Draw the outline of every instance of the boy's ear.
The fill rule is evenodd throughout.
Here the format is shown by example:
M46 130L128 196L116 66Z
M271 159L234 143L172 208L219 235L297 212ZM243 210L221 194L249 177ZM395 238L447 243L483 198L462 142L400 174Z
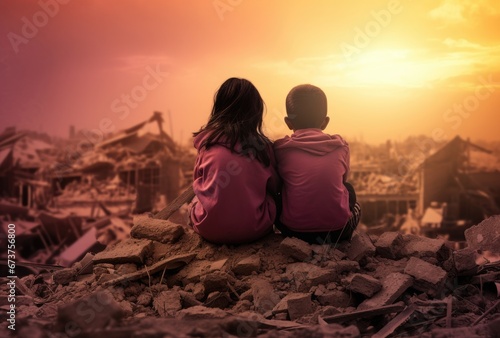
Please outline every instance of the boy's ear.
M292 120L288 117L284 117L284 120L286 124L290 130L294 130L293 124Z
M322 129L320 130L324 130L327 126L330 120L331 119L327 116L326 116L323 121L320 128Z

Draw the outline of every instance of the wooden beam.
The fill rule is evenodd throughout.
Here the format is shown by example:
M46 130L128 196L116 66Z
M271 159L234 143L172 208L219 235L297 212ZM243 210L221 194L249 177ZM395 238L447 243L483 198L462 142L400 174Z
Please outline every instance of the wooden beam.
M349 313L345 313L324 317L322 318L325 322L330 323L339 323L348 321L353 320L357 320L361 318L366 318L386 314L403 311L405 307L404 303L400 302L395 304L383 306L378 308L356 311Z
M187 189L176 198L167 206L156 214L155 214L153 218L166 220L184 204L190 202L194 198L195 194L191 184Z

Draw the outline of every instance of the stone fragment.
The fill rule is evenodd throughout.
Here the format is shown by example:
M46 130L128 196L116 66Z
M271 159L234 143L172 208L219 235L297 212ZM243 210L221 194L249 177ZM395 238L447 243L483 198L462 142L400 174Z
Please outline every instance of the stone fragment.
M375 255L376 249L372 242L370 238L366 233L360 231L356 231L352 238L350 246L347 252L347 257L348 255L349 260L357 261L358 262L364 258L369 257Z
M337 290L330 290L325 292L321 295L317 297L318 302L323 306L332 306L338 308L346 308L352 305L353 301L351 296L345 292Z
M134 217L134 225L131 229L130 234L132 238L143 239L148 239L162 243L174 243L185 233L183 226L166 220L157 219L151 218L146 215L139 215Z
M228 283L229 281L227 273L219 271L215 271L204 276L201 281L204 287L206 293L208 294L215 291L224 291L228 290Z
M355 272L360 270L360 266L358 262L349 260L340 260L342 261L337 261L329 262L326 267L332 268L338 276L339 275L345 273Z
M184 308L188 308L194 306L202 305L200 301L198 301L193 293L188 292L180 290L181 291L178 291L181 297L182 301L182 307Z
M372 297L376 293L381 290L382 284L379 280L369 275L357 273L353 275L347 288L352 291L363 295L367 297Z
M142 292L137 298L137 304L146 307L151 305L152 301L152 297L150 293L148 292Z
M383 306L392 304L397 299L410 287L413 285L413 281L412 277L406 274L397 273L397 272L395 273L391 273L385 277L382 281L382 287L380 291L375 294L372 298L367 299L360 304L357 309L362 310L373 308L377 308Z
M167 291L162 291L154 298L153 303L153 307L158 313L162 317L173 317L178 311L182 309L181 298L179 292L171 290Z
M274 292L274 288L270 283L265 280L261 279L254 279L251 283L251 287L253 298L254 307L256 312L263 314L267 312L272 310L280 300L280 297Z
M439 261L444 261L448 259L451 254L451 250L445 244L444 240L440 239L435 239L409 234L403 236L405 243L401 251L402 255L410 257L411 256L421 258L433 258Z
M102 263L120 264L125 263L135 263L142 264L146 255L148 254L152 246L152 242L150 240L136 239L127 239L105 249L105 250L98 253L94 256L93 260L95 264Z
M73 336L82 332L100 329L104 329L109 324L113 321L120 321L125 314L119 303L115 300L110 292L107 290L94 293L78 300L62 306L58 308L57 321L57 325L60 330L65 332L68 336Z
M62 285L66 285L75 280L77 273L76 269L72 268L63 268L65 269L58 270L54 272L53 276L53 280L55 284Z
M478 266L476 262L477 254L477 250L470 248L467 248L459 250L453 252L453 260L455 268L459 274L468 274L472 275L476 273Z
M391 259L397 259L400 255L402 249L404 245L404 241L402 235L397 232L386 232L380 235L378 239L375 243L376 251L377 254L383 257Z
M477 225L471 227L465 230L464 234L469 247L473 249L485 251L490 251L493 253L500 254L500 215L495 215L484 220Z
M234 267L233 268L233 272L238 275L250 275L255 271L259 271L261 264L261 260L259 256L257 255L253 255L243 259L236 263Z
M115 266L116 270L116 273L119 275L123 275L135 272L137 271L137 265L132 263L127 263L125 264L118 264Z
M313 312L313 304L311 300L311 295L308 293L296 293L291 295L286 299L287 305L288 314L291 320L295 320L300 318Z
M224 292L214 291L208 295L206 300L205 302L205 306L213 308L218 308L223 309L227 308L232 301L230 297L228 292Z
M293 237L286 237L280 244L280 249L284 254L289 256L299 261L311 260L313 251L309 243Z
M439 267L431 264L421 259L415 257L411 257L408 262L404 272L414 278L413 288L420 291L425 292L432 296L436 296L442 289L446 281L447 275L446 271Z
M230 314L223 310L216 308L211 308L199 305L201 306L194 306L187 309L183 309L178 312L176 316L177 319L204 320L202 319L222 319L228 317Z

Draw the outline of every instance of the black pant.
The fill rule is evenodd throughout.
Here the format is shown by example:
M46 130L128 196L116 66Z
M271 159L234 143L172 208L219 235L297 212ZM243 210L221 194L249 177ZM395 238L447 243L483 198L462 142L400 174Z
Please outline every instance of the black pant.
M347 182L343 182L349 193L349 205L352 215L344 227L338 230L326 232L298 232L291 230L285 225L281 223L280 218L282 211L282 200L280 195L277 201L277 216L275 222L276 226L285 237L295 237L305 241L311 244L319 244L336 243L342 240L350 240L355 229L359 223L361 215L361 209L359 203L357 203L356 193L352 185Z

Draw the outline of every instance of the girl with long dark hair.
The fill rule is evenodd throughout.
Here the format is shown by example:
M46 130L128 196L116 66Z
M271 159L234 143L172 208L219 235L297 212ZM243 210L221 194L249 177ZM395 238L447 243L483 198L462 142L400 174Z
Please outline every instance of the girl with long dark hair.
M241 243L254 241L271 231L276 214L275 196L279 188L279 178L276 170L272 144L262 131L264 103L258 91L252 83L247 80L238 78L230 78L223 83L215 95L213 107L207 124L194 134L194 145L198 152L194 170L193 188L196 196L190 212L190 219L195 231L207 240L216 243Z

